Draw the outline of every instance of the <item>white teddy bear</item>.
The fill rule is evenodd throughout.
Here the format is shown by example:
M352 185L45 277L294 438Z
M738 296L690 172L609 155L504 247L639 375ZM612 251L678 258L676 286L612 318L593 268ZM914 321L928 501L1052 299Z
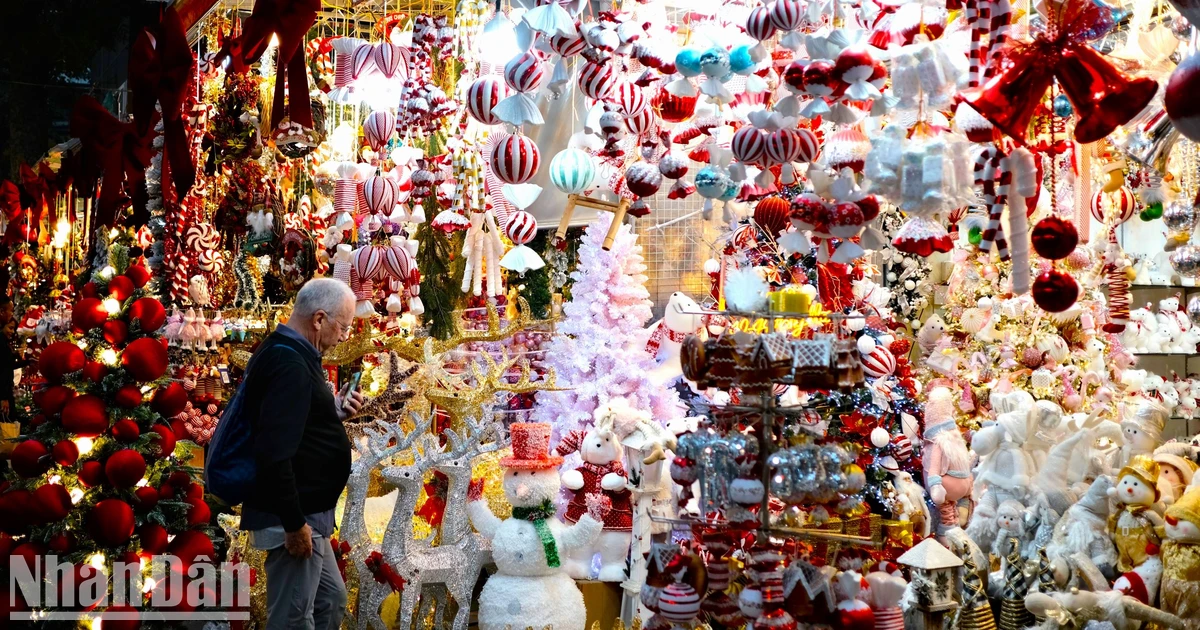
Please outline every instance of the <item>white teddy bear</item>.
M1138 308L1131 311L1129 317L1129 323L1122 335L1122 344L1127 348L1137 353L1160 352L1162 347L1156 337L1157 321L1154 316L1148 308Z

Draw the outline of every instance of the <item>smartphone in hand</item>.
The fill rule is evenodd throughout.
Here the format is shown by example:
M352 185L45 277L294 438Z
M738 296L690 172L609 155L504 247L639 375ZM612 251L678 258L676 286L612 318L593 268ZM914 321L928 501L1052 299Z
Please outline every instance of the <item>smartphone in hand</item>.
M362 371L360 371L353 374L350 380L342 401L343 407L345 407L346 401L350 399L352 393L356 391L359 387L362 375Z

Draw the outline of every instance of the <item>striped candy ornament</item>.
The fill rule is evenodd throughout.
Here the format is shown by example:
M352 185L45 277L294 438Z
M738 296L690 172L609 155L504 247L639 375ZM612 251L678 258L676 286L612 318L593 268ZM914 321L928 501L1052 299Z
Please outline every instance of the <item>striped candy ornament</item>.
M1004 171L1001 165L1006 155L996 146L988 146L979 155L974 166L975 186L981 186L983 202L989 211L989 218L979 246L982 251L990 251L995 247L1003 260L1008 259L1007 244L1001 223L1001 217L1006 203L1007 189L1005 188L1002 195L1000 189Z
M796 159L794 161L809 163L815 162L820 157L821 143L816 134L809 129L799 128L794 131L799 147Z
M1129 280L1125 272L1124 265L1120 263L1119 246L1117 242L1115 226L1109 226L1107 230L1108 249L1116 254L1115 259L1105 265L1105 275L1108 282L1108 291L1109 295L1107 305L1109 323L1104 325L1104 330L1114 334L1123 332L1129 321L1131 297Z
M987 25L989 33L987 65L984 72L983 81L985 82L992 78L999 70L1004 52L1005 45L1009 37L1011 14L1011 6L1009 0L992 0Z
M525 211L516 211L511 217L505 227L505 234L515 245L524 245L528 243L536 236L537 228L537 223L533 215Z
M188 228L185 238L185 244L188 249L194 251L202 251L217 248L220 243L221 237L220 233L210 223L197 223Z
M363 43L355 48L351 56L351 79L355 81L365 77L378 70L375 64L374 57L374 47L367 43Z
M527 92L535 90L544 77L544 69L539 55L531 50L520 54L509 61L504 68L504 80L511 89L518 92Z
M907 436L902 433L892 436L891 443L892 452L897 461L902 462L906 461L912 456L913 448L911 442Z
M904 630L904 613L902 609L897 607L875 611L875 630Z
M616 90L615 101L620 110L628 116L634 116L646 109L647 101L642 88L630 82L623 82L618 85Z
M767 140L766 133L755 127L747 125L735 132L730 144L733 155L743 164L754 164L758 162L765 151Z
M352 262L352 270L360 282L371 281L378 279L386 278L383 261L383 251L385 247L369 245L358 249L354 252Z
M658 607L660 616L669 621L677 623L687 622L695 618L699 612L702 599L693 587L684 583L673 583L663 588L659 595Z
M724 558L714 558L708 565L707 569L708 585L709 590L714 591L723 591L728 588L730 581L732 571L728 559Z
M760 41L765 41L771 39L775 34L777 29L772 20L771 12L766 6L757 6L750 12L745 29L748 35L754 39Z
M578 194L587 190L591 185L595 177L596 168L592 157L582 150L570 148L559 152L552 160L550 164L550 179L553 185L565 194Z
M801 149L799 137L794 129L780 129L771 133L766 142L766 154L775 162L784 164L796 161L800 153Z
M786 32L796 30L800 26L804 13L805 7L800 0L775 0L770 10L770 19L772 24L780 31Z
M1136 197L1128 186L1122 186L1117 192L1107 193L1099 189L1092 197L1090 207L1091 216L1100 223L1107 223L1111 222L1115 225L1119 225L1131 219L1135 213L1137 208Z
M532 179L539 169L540 161L540 152L535 142L526 136L514 135L506 138L495 145L491 152L490 166L497 177L502 181L509 184L522 184Z
M871 353L862 359L863 370L867 377L877 378L889 376L895 372L897 364L894 355L886 348L881 345L877 345Z
M364 183L364 194L367 208L371 213L389 216L396 205L396 185L394 181L385 177L376 176L369 179Z
M582 93L589 98L596 100L606 100L616 85L616 76L611 66L607 64L600 64L588 61L579 72L578 85Z
M633 134L637 136L645 135L655 127L655 116L653 110L648 107L643 107L638 113L627 116L624 121L627 129Z
M399 72L399 77L403 79L407 74L407 56L403 48L386 41L382 41L374 45L372 52L372 59L379 70L384 76L390 79L396 77L399 70L403 68L404 72Z
M565 58L579 54L586 48L587 43L577 32L566 35L557 35L550 38L549 44L552 50Z
M467 93L466 106L468 113L479 122L486 125L496 125L502 121L491 111L501 100L507 96L507 89L504 83L495 77L484 77L475 80L468 89Z
M201 271L208 273L216 273L221 271L224 267L224 260L220 253L214 249L207 249L200 253L198 259L198 264Z
M376 152L380 151L387 143L395 131L396 121L396 116L388 110L377 110L370 113L363 124L364 137L368 145Z

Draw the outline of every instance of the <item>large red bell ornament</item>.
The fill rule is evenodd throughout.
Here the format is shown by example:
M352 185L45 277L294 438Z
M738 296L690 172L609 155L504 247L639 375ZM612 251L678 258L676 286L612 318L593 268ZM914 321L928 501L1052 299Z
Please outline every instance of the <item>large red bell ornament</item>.
M1189 139L1200 142L1200 98L1196 98L1200 90L1200 55L1194 54L1181 61L1171 75L1166 87L1163 103L1168 116L1177 131Z
M964 95L964 100L993 125L1006 135L1021 143L1025 141L1029 124L1039 105L1041 98L1052 84L1054 77L1053 69L1040 61L1039 56L1032 51L1013 51L1001 58L999 71L989 80L980 87L967 91Z
M1089 46L1079 45L1068 47L1062 53L1054 71L1078 118L1074 133L1077 142L1087 144L1104 138L1117 128L1130 120L1145 108L1154 97L1158 88L1157 82L1150 77L1129 78L1110 63L1098 52Z

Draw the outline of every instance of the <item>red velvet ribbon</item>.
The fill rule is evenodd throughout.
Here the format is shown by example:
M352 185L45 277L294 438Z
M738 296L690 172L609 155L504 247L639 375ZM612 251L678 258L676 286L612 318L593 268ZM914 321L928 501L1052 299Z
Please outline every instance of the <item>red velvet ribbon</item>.
M136 183L144 180L144 171L151 158L151 150L143 141L134 124L121 122L92 97L84 96L77 103L70 119L70 133L82 142L79 182L81 187L103 176L96 212L96 224L110 226L115 224L117 210L125 199L122 189L126 180Z
M216 62L220 63L227 55L231 61L231 70L242 73L265 52L273 34L278 36L278 62L270 128L274 130L287 112L291 121L307 128L313 128L306 64L301 44L304 37L316 20L317 13L321 8L321 0L257 0L250 17L245 20L241 35L227 43L217 55ZM293 102L285 106L285 94L293 94Z
M440 471L434 471L432 479L424 484L424 489L427 498L415 514L425 519L432 527L436 528L442 523L446 506L446 495L448 488L448 477Z
M194 184L195 174L184 124L183 110L194 65L194 58L187 41L186 30L175 8L171 7L164 12L160 25L146 29L139 35L132 48L128 66L129 84L132 92L131 111L140 136L149 137L156 119L155 104L161 105L164 132L164 170L169 168L178 198L183 198Z

